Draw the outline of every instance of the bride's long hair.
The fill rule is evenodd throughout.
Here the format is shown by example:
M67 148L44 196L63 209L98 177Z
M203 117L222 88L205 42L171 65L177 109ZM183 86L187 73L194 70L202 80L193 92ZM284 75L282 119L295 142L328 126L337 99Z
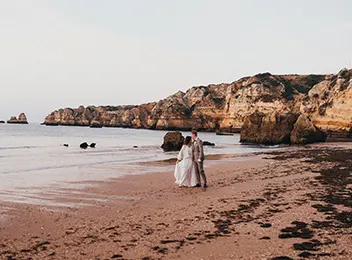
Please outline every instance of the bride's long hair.
M192 139L191 136L187 136L184 141L184 145L188 145L187 146L190 144Z

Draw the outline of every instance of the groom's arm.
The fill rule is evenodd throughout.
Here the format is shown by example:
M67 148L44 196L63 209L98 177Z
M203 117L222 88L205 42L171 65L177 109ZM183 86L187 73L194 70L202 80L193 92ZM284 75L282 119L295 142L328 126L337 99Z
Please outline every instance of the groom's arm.
M199 155L198 161L202 161L204 160L203 156L204 158L203 146L203 142L200 140L198 140L199 154Z

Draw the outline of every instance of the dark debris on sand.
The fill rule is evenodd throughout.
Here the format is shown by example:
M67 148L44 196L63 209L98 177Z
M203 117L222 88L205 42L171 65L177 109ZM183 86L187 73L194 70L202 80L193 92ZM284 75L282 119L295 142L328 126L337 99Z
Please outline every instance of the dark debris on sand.
M293 260L295 259L285 256L278 256L280 257L275 257L270 260Z
M290 153L276 152L270 159L278 160L303 159L316 169L310 171L316 175L315 180L310 183L314 191L306 196L310 201L315 202L312 207L324 215L326 219L322 221L312 220L310 224L299 222L291 222L295 226L285 228L281 230L280 238L287 238L298 237L306 239L313 238L314 232L309 227L318 230L333 231L334 234L346 235L350 234L348 230L352 227L352 190L348 188L352 183L352 149L333 148L322 148L318 149L307 149ZM300 251L304 251L297 256L301 258L305 258L331 256L334 254L328 253L316 253L322 246L337 242L331 240L323 243L318 240L314 239L308 242L298 243L293 244L294 249ZM278 260L284 258L274 258Z
M279 238L283 239L290 238L298 238L309 239L313 237L313 231L308 228L307 229L308 224L303 222L295 221L290 224L294 225L290 227L287 227L281 230L282 233L279 236Z

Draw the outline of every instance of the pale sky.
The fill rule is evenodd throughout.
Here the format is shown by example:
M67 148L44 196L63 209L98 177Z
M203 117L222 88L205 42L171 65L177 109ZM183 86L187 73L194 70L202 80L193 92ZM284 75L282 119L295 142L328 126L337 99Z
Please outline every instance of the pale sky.
M161 99L180 90L184 91L193 86L235 81L241 77L267 71L277 74L300 73L335 73L345 67L352 67L352 0L346 0L236 0L45 0L0 0L0 98L0 120L7 120L10 116L26 112L30 122L41 122L49 112L62 107L76 107L80 105L103 105L138 104Z

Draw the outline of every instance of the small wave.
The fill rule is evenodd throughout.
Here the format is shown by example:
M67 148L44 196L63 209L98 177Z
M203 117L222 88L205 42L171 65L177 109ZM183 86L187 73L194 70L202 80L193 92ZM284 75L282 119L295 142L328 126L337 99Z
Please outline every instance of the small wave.
M140 146L136 145L132 145L130 146L112 146L108 148L110 148L119 149L117 150L124 151L129 151L138 149L141 150L159 150L161 149L160 146L154 145L148 145L144 146L142 145Z
M86 167L98 165L109 164L119 163L120 164L128 164L147 161L154 160L157 158L157 155L152 154L150 155L132 157L121 159L105 160L93 162L88 162L72 164L60 165L53 166L35 167L27 169L23 169L7 171L0 172L0 174L4 174L23 173L37 171L43 171L54 170L71 168L80 167Z
M13 146L9 147L0 147L0 150L16 150L25 149L29 149L42 148L42 146Z

